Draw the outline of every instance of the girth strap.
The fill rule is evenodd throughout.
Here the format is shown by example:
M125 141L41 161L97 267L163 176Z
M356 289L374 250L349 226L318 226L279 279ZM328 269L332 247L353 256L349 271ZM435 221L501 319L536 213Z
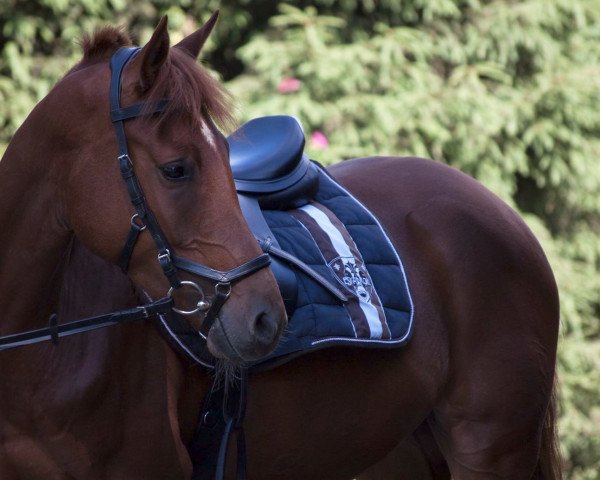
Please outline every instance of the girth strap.
M227 462L228 449L233 433L237 438L237 480L246 480L246 459L245 438L243 428L243 422L245 415L248 382L246 369L241 369L239 382L217 386L213 384L205 398L197 427L192 440L187 450L193 463L192 480L224 480Z
M256 196L245 195L238 192L238 199L243 214L251 230L257 239L268 239L274 247L279 248L279 243L267 224L260 207ZM298 292L298 287L296 274L279 260L272 256L271 269L277 281L281 296L283 300L287 312L290 317L296 307Z
M254 234L263 251L272 257L272 269L278 282L288 312L293 312L296 306L297 288L297 281L294 274L284 263L300 271L322 286L340 301L345 303L348 299L346 295L338 288L308 265L292 255L282 250L264 217L256 197L237 193L241 209L251 230Z

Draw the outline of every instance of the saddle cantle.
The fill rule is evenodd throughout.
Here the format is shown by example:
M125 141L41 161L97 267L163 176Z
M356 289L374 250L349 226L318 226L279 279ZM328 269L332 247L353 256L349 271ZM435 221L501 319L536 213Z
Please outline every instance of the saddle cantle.
M267 193L285 189L300 179L306 171L310 162L304 153L305 138L302 128L298 121L293 117L280 115L257 118L246 123L230 136L228 140L230 147L230 163L235 180L237 191L249 193Z
M263 117L249 121L232 134L228 139L230 150L230 163L238 193L255 196L263 209L282 209L304 205L318 188L318 177L312 164L304 152L305 139L303 130L300 124L294 117L280 115Z

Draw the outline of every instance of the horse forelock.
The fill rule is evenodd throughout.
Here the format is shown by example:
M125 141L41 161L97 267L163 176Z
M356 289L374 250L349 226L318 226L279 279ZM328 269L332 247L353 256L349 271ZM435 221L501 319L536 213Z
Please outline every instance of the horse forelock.
M185 118L191 121L194 128L198 133L205 133L205 119L209 116L221 129L230 130L235 123L232 107L231 96L211 74L197 63L194 59L181 49L174 47L170 51L160 73L151 89L148 100L150 105L154 104L164 98L168 99L168 104L161 119Z

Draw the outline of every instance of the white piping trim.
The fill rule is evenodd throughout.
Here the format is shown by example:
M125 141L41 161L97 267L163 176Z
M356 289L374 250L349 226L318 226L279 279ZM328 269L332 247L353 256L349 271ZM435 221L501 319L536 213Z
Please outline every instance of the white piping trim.
M387 344L392 344L401 343L405 341L407 337L410 332L410 325L406 335L399 339L391 340L370 339L362 338L340 337L331 337L329 338L316 340L311 343L311 345L316 345L321 343L330 342L343 342L364 343Z

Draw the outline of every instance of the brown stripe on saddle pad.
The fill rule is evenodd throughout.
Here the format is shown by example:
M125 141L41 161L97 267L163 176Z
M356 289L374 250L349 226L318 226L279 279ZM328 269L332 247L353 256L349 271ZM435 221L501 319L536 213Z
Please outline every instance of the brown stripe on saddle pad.
M354 327L357 338L374 338L390 339L390 332L380 300L375 290L369 274L364 265L364 261L349 233L341 221L328 209L320 203L314 202L299 209L288 212L293 216L306 228L313 238L321 251L332 273L351 295L347 304L345 305Z

